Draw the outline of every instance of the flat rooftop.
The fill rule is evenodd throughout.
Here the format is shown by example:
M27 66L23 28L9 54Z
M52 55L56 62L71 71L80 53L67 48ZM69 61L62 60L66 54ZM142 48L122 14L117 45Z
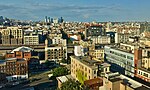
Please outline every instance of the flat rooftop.
M90 57L86 56L70 56L72 57L79 61L87 66L91 67L92 68L99 68L96 66L101 64L101 62L94 60L90 59Z

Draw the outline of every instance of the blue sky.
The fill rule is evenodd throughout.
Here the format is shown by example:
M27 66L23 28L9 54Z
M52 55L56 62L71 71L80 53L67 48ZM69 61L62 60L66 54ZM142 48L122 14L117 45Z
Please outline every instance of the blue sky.
M55 18L63 16L61 17L63 17L65 21L150 21L150 0L0 0L0 15L11 18L23 20L44 20L44 17L47 16Z

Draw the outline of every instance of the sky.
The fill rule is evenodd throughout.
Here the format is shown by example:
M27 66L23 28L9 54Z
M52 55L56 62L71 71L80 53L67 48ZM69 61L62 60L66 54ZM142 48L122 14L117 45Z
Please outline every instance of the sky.
M136 21L150 21L150 0L0 0L0 16L2 16L15 19L24 20L31 20L35 21L40 20L44 20L45 16L51 17L52 18L56 18L63 17L65 21L82 21L86 22L93 21Z

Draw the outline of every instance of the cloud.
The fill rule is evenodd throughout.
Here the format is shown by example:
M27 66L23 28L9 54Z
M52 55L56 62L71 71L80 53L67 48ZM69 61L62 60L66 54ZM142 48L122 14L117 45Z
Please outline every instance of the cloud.
M47 3L46 4L42 3L33 3L27 0L28 4L27 3L23 5L22 4L18 5L14 4L0 4L0 13L2 13L4 15L12 17L19 19L29 19L38 20L44 18L44 16L57 17L61 17L61 16L65 18L82 19L86 19L94 17L94 18L98 17L98 19L100 15L103 15L103 13L109 14L113 14L109 12L121 12L122 10L123 9L118 6L112 5L107 6L101 5L76 5L64 4L66 5L61 4Z

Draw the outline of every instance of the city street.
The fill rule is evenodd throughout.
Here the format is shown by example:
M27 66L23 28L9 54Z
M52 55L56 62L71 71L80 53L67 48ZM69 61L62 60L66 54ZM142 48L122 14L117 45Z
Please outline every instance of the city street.
M25 84L21 84L11 87L3 88L0 90L24 90L24 88L33 87L36 89L34 90L55 90L56 86L56 81L54 80L49 80L48 75L49 71L45 71L47 72L44 72L37 74L34 75L29 78L30 82Z

